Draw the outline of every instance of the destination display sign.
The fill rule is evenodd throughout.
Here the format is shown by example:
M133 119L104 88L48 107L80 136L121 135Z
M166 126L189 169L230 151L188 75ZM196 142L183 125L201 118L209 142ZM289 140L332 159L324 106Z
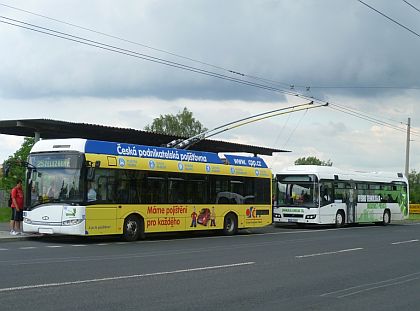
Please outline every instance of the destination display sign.
M79 163L80 156L76 155L60 155L54 154L56 155L31 155L29 159L29 163L33 164L37 169L50 168L75 168L79 167L78 163Z

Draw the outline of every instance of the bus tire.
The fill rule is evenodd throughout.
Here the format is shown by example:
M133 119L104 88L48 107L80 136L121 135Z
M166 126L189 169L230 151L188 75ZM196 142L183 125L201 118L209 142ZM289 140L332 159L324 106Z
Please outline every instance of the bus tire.
M336 228L340 228L344 226L345 222L345 218L344 213L343 211L338 211L335 218L335 226Z
M223 233L225 235L233 235L237 233L238 227L238 223L237 216L233 213L229 213L225 216L224 220Z
M384 226L389 225L391 221L391 217L390 212L389 210L385 210L383 215L383 219L381 223Z
M144 238L144 221L139 217L136 215L130 215L125 219L124 223L123 234L123 239L128 242L136 241L137 240L141 238Z

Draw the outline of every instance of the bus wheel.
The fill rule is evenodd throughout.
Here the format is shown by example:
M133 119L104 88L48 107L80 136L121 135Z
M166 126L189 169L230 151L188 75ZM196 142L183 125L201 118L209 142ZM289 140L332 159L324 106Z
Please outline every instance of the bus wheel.
M138 217L134 215L131 215L126 218L124 222L123 235L124 240L129 242L138 240L139 238L143 238L144 236L144 230L143 221L141 221Z
M223 234L226 235L232 235L237 233L238 227L238 223L236 215L232 213L230 213L225 216L224 221Z
M384 224L384 226L389 224L391 220L390 212L389 210L385 210L383 215L383 219L381 223L383 226Z
M339 228L344 226L345 221L344 217L344 213L342 211L338 211L336 215L335 222L335 227Z

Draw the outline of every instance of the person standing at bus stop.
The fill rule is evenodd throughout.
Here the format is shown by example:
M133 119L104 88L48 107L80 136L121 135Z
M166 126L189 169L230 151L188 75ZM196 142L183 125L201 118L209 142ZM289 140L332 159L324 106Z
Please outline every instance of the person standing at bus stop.
M22 186L22 180L18 179L15 187L12 189L11 194L12 203L11 205L12 211L12 215L10 224L11 230L10 234L12 235L16 235L21 234L21 224L23 220L23 216L24 196Z

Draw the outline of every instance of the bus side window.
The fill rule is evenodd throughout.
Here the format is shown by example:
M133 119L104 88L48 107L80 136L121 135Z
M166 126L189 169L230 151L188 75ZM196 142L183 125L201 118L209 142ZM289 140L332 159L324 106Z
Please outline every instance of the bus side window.
M327 205L333 202L333 190L332 183L330 182L323 182L321 185L321 194L320 192L321 200L321 206Z

